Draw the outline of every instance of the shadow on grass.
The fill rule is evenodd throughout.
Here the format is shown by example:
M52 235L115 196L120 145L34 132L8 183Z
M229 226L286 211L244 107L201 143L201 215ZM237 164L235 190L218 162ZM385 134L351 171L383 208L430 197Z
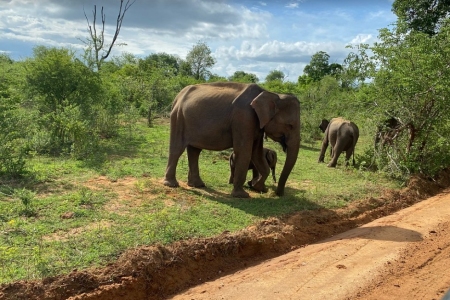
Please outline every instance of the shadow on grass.
M228 193L221 192L210 188L195 189L189 190L197 195L201 195L209 200L217 202L245 212L254 216L264 218L284 216L298 211L323 209L322 206L309 200L301 195L306 191L285 187L285 195L281 197L275 195L274 187L269 187L269 193L262 193L260 197L247 187L243 187L253 194L251 198L234 198Z
M25 175L21 177L15 178L4 178L0 177L0 196L12 197L15 190L25 189L29 190L38 194L47 194L66 193L71 191L76 188L76 184L70 182L42 179L38 178L36 174L30 172Z
M266 196L275 194L274 190L269 191L269 194L262 194L261 197L255 196L251 198L233 198L228 194L207 188L190 190L196 194L204 196L208 199L231 207L260 218L267 219L272 217L281 218L288 217L290 224L298 224L294 226L309 226L310 229L306 229L308 233L312 232L316 232L323 238L349 230L346 234L333 237L322 242L326 242L341 239L364 239L403 242L417 242L423 240L422 235L416 231L404 228L389 225L385 226L368 226L358 227L360 222L355 222L348 218L346 214L342 215L332 209L329 209L309 200L302 195L306 192L301 190L287 187L285 190L285 195L281 197L275 196ZM379 211L371 217L374 219L379 217ZM309 212L305 214L295 214L307 211ZM322 235L322 230L325 234Z
M320 149L318 148L308 146L302 145L301 144L300 149L302 149L307 150L315 152L320 152Z
M122 134L117 137L101 141L98 146L94 153L82 161L82 166L88 168L96 170L101 170L105 163L111 160L115 160L128 159L135 156L138 152L141 145L147 142L144 135L124 135Z

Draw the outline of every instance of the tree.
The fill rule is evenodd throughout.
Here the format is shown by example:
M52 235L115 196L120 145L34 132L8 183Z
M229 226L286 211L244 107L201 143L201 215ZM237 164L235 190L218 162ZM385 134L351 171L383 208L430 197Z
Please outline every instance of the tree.
M185 60L181 59L179 61L179 67L180 73L178 73L182 76L190 77L194 77L193 71L191 66L190 63Z
M432 35L436 34L439 30L442 24L443 20L449 17L450 9L450 0L396 0L393 2L392 11L398 16L399 25L404 24L407 30L413 30L425 33L425 34Z
M325 76L330 74L330 69L328 61L330 56L325 52L321 51L320 51L316 53L311 57L311 59L310 64L309 64L305 67L303 71L305 74L313 79L313 81L318 81L324 77Z
M210 74L208 69L215 65L215 59L211 55L211 50L205 42L199 42L193 46L189 53L187 54L186 61L190 67L191 72L195 79L200 80L205 80Z
M402 31L384 29L380 30L380 42L370 48L374 55L373 59L376 63L376 70L373 66L373 76L372 93L374 108L370 113L381 121L393 116L400 124L396 129L395 137L388 146L379 148L379 165L393 174L403 176L418 172L430 176L435 175L437 171L450 165L450 154L448 150L450 142L450 87L448 83L450 79L450 66L448 62L450 58L450 41L448 37L450 33L450 22L443 22L441 30L432 36L419 31L411 31L406 37Z
M309 85L313 82L313 79L307 75L305 74L299 76L297 81L299 86L303 87L307 87Z
M179 73L180 69L180 65L179 58L173 55L165 53L155 53L151 54L144 58L139 60L139 68L143 70L147 70L148 71L156 68L167 74L167 76L175 76Z
M99 103L102 89L99 76L77 59L72 51L62 48L48 48L40 46L34 48L34 59L28 61L28 68L27 83L30 93L36 101L41 116L38 122L49 135L49 151L56 154L63 151L78 148L81 152L81 148L87 145L86 139L93 136L91 130L95 129L96 114L99 110Z
M266 82L275 81L277 80L283 82L284 78L285 78L285 74L281 71L277 70L271 70L267 76L266 76L265 80Z
M248 83L258 83L259 81L258 77L254 74L250 73L247 73L243 71L235 71L235 73L227 79L230 81Z
M368 44L361 44L347 47L357 50L354 52L350 52L344 60L344 65L340 76L342 87L348 87L352 86L356 84L360 84L364 83L367 79L372 78L374 73L376 62L372 59L368 53L370 49Z
M226 82L228 79L226 77L216 74L211 74L208 79L208 82Z
M116 22L116 29L111 42L109 45L105 45L105 38L104 34L105 28L106 16L103 11L103 5L101 8L101 18L102 24L101 29L99 32L96 26L97 20L97 12L96 5L94 5L92 26L90 23L86 13L85 14L86 21L87 21L89 36L84 42L87 46L87 49L85 51L85 58L87 61L89 67L96 69L100 71L102 65L105 59L108 58L120 32L123 20L126 12L131 7L135 0L131 2L128 0L127 1L124 7L123 6L124 0L121 0L120 3L119 13Z
M341 64L335 63L333 63L329 65L328 70L328 74L326 75L330 75L336 78L340 78L341 73L342 75L343 69L343 68Z
M10 177L15 177L21 175L25 170L27 142L34 125L35 117L24 108L23 97L22 93L25 75L25 70L23 66L23 62L14 62L10 57L5 54L0 54L0 174L4 174Z

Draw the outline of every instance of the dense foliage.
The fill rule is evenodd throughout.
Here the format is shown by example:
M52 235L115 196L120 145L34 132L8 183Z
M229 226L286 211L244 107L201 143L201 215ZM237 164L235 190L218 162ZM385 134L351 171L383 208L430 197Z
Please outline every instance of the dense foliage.
M374 81L371 88L378 98L375 113L385 118L394 117L399 123L395 131L395 140L381 148L381 159L388 165L390 169L403 174L421 172L427 174L433 174L440 169L450 165L450 158L448 154L450 133L450 88L448 84L450 77L450 41L448 37L450 33L450 23L446 22L442 27L440 31L432 36L419 31L413 31L408 34L394 31L381 30L380 35L381 43L377 44L371 48L374 54L373 58L377 63L377 67L373 74Z
M404 29L418 31L430 35L438 33L442 24L449 16L450 6L450 1L446 0L395 0L393 3L393 12L398 16L400 25L404 26Z

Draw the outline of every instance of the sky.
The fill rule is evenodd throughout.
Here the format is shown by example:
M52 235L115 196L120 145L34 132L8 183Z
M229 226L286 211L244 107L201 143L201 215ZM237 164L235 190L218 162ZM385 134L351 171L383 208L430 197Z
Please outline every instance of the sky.
M377 41L379 29L390 28L397 18L391 11L393 0L240 0L135 0L125 15L120 33L111 56L117 56L124 52L143 57L155 53L168 53L185 59L188 52L199 42L205 42L211 50L216 63L210 72L227 78L237 71L255 74L262 82L271 70L281 70L286 76L285 80L296 81L310 61L312 55L322 50L330 56L329 63L342 63L351 50L345 46L363 43L371 44ZM82 42L88 37L87 16L92 25L94 4L97 8L97 25L102 24L100 11L103 6L106 18L105 25L106 43L112 39L121 0L0 0L0 52L6 53L16 61L32 57L34 47L40 45L51 47L64 47L72 49L81 54L86 45Z

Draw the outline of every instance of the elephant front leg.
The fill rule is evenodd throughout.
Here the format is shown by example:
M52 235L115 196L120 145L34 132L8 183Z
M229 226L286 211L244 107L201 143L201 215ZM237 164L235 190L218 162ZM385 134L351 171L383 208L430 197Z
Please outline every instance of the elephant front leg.
M327 148L329 143L327 138L325 137L322 143L322 145L318 161L319 163L324 162L324 159L326 151Z
M238 198L247 198L251 196L243 189L243 186L247 176L247 172L249 167L250 155L246 153L240 154L242 153L235 153L234 160L234 169L233 176L234 174L233 183L233 189L231 193L232 196Z
M253 153L252 160L255 170L253 178L250 185L252 189L253 189L259 192L267 192L267 187L265 186L265 182L270 173L270 169L267 161L263 155L263 152L259 150L255 150Z
M246 167L243 173L236 165L235 172L233 183L233 189L231 193L232 197L241 198L249 198L250 196L243 188L244 183L246 178L246 174L248 169L248 167Z
M198 187L205 187L204 183L200 177L199 170L199 166L198 164L199 160L199 156L202 150L202 149L197 148L190 146L187 147L188 163L189 167L188 176L188 186L200 188Z

